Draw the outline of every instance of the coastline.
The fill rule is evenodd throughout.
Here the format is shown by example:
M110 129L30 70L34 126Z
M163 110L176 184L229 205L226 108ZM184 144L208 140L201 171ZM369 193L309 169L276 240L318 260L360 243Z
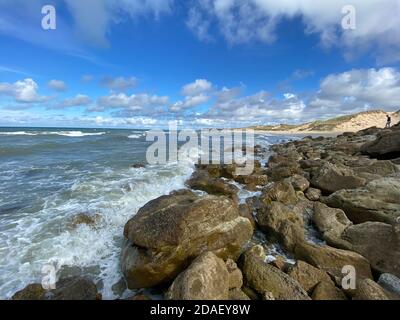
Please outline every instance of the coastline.
M194 173L186 183L186 189L177 190L148 202L125 225L124 233L126 244L122 251L121 265L127 287L137 293L127 298L134 300L152 299L147 290L156 288L163 299L180 300L184 299L243 300L255 299L272 300L297 300L400 299L400 291L390 291L386 273L394 283L400 283L400 229L398 220L400 216L400 169L398 160L385 139L396 139L400 133L399 126L386 130L371 128L359 132L324 136L319 131L314 138L302 133L303 139L273 145L267 150L257 146L255 153L259 156L271 155L265 168L257 160L254 172L248 176L235 175L236 165L197 165ZM356 291L348 291L341 287L342 268L351 264L361 276ZM14 299L22 299L33 292L30 286L14 295ZM201 286L193 291L186 288L200 279ZM90 298L99 299L97 291L93 290ZM93 288L93 284L78 282L81 286ZM40 293L36 298L44 298L45 291L37 289ZM394 159L375 160L378 155ZM358 197L357 203L363 211L356 207L353 197ZM283 135L294 135L285 131Z

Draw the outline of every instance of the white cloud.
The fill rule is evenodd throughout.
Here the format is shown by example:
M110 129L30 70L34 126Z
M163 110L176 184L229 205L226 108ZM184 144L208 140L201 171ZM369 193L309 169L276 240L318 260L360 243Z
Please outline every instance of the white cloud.
M101 85L113 91L122 92L134 87L137 85L137 79L134 77L127 77L129 78L122 77L118 77L114 78L110 77L106 77L101 80Z
M400 2L396 0L358 0L351 3L356 9L356 30L342 30L341 25L343 16L342 9L345 5L350 5L348 0L317 1L313 0L282 0L278 1L264 0L199 0L191 1L193 5L188 17L187 24L200 39L207 39L213 28L217 28L229 44L237 44L258 41L269 43L276 39L278 25L285 19L301 18L304 25L305 34L318 34L322 44L327 47L336 46L346 48L346 57L351 57L363 49L373 49L379 54L378 58L382 61L400 60L400 26L398 19L400 8Z
M194 96L198 95L203 94L210 91L213 87L212 83L205 79L198 79L193 82L185 85L182 89L182 95L187 96Z
M329 111L328 109L335 108L336 112L345 111L353 112L355 109L372 108L384 108L390 110L396 110L400 108L400 74L395 68L387 68L375 69L355 69L344 73L334 74L328 76L322 80L319 91L309 104L311 108Z
M120 93L118 94L112 94L108 96L103 96L98 99L97 108L91 111L99 111L107 109L107 108L122 109L126 111L141 111L148 112L150 108L157 107L161 107L167 105L169 101L169 97L165 96L150 95L145 93L141 94L134 94L129 96L124 93Z
M81 94L78 94L74 97L65 99L65 100L58 104L53 106L49 106L48 109L62 109L75 107L86 106L90 105L92 103L92 99L89 96Z
M170 105L169 111L174 113L181 112L188 109L201 105L209 101L211 97L209 95L213 88L213 84L209 81L204 79L198 79L193 82L185 85L184 85L180 93L185 97L183 101L178 101L171 106Z
M52 79L54 80L50 80L47 85L48 85L49 88L56 91L63 91L67 90L67 86L65 82L60 80L58 80Z
M20 80L14 83L0 83L0 95L4 95L13 97L17 103L39 103L48 101L51 97L42 96L38 94L39 85L33 80L29 78L22 80Z

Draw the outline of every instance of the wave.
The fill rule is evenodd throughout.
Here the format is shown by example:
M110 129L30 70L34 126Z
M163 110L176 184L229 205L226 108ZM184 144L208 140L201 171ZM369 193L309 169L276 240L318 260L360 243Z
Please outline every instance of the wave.
M34 136L38 134L36 133L29 132L23 131L17 131L13 132L0 132L0 135L7 135L11 136L15 135L19 136L17 135L25 135Z
M25 135L31 136L44 135L57 135L69 137L77 137L94 136L98 136L106 134L106 132L94 132L90 133L79 131L55 131L37 132L17 131L13 132L0 132L0 135L16 136Z

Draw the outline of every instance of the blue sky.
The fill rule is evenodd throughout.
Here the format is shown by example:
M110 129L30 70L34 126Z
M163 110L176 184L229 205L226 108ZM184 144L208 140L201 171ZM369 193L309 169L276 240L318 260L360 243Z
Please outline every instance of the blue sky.
M342 29L342 19L348 15L341 11L350 1L334 0L317 2L308 0L282 0L278 2L267 0L88 0L82 1L0 0L0 125L11 126L136 127L166 126L168 121L177 120L183 126L213 126L222 127L280 123L296 123L366 110L379 109L394 111L400 109L400 26L398 22L400 3L395 0L355 0L351 3L355 11L355 29ZM42 5L52 4L56 10L57 30L42 30Z

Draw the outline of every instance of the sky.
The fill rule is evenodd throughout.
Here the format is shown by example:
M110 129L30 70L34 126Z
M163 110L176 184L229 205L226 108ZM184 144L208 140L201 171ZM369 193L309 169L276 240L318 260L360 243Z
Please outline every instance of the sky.
M396 111L400 109L400 2L396 0L278 0L74 0L0 0L0 126L28 126L136 128L166 127L170 121L177 121L181 127L240 127L286 123L299 123L363 111L378 109ZM51 5L55 10L55 29L44 29L42 23L49 11L42 11L44 5Z

